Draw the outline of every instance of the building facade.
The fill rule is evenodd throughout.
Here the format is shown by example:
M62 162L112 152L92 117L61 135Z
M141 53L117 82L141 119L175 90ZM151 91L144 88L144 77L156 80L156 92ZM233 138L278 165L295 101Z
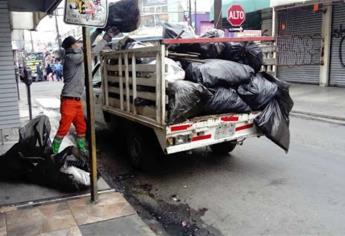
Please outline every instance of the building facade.
M10 128L19 127L19 116L18 99L16 83L14 65L14 61L12 48L11 41L11 33L10 14L7 0L0 0L0 131L1 131L0 135L2 135L2 130Z

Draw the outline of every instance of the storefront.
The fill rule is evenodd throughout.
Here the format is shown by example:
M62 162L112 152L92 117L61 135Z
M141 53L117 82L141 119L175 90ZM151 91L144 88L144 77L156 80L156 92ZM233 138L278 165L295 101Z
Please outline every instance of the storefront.
M330 76L330 82L329 80L331 86L345 86L345 2L337 2L339 3L334 3L333 7L332 28L331 51Z
M320 60L322 44L321 28L322 24L322 11L319 9L315 9L312 5L300 7L284 9L277 11L277 32L278 68L278 77L290 82L295 82L313 84L318 84L320 79Z

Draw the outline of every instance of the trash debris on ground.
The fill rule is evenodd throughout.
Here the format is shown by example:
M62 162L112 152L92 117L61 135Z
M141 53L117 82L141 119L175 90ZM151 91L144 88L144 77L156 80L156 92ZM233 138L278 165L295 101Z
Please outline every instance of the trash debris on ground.
M48 116L42 115L32 120L19 131L20 135L19 141L13 147L0 157L0 180L7 181L12 181L36 184L66 192L73 192L87 189L90 185L89 174L88 157L81 154L78 150L73 147L69 147L60 153L55 155L52 154L50 137L49 137L51 128Z

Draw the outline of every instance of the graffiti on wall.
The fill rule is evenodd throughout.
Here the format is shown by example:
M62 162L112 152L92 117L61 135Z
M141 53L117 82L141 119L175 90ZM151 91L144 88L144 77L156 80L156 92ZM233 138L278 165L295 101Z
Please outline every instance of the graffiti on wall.
M340 39L339 46L338 44L339 50L339 59L342 66L345 67L345 51L344 53L345 48L344 43L345 45L345 28L341 23L338 27L334 27L332 33L332 38L335 38ZM338 45L333 45L336 46Z
M278 65L288 66L305 65L320 65L321 45L322 39L321 34L315 34L313 35L282 35L277 38L278 61Z

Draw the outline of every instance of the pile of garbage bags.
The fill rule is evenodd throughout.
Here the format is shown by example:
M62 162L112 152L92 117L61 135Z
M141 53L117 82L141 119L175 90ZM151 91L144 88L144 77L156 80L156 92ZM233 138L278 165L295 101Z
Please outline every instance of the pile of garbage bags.
M173 79L174 74L169 75L169 84L168 88L169 100L169 123L171 124L183 122L196 116L215 114L232 113L247 113L253 111L261 111L254 121L261 132L287 152L289 148L289 142L290 138L289 129L289 114L293 106L293 102L289 94L289 85L285 82L265 72L259 72L263 64L263 54L259 45L253 42L244 42L242 43L218 43L188 44L174 45L168 50L178 53L190 53L193 55L199 55L200 62L182 61L175 61L174 71L185 70L185 77L183 81L179 78ZM163 36L166 38L175 38L192 37L192 33L188 32L188 28L176 27L170 24L165 27ZM217 30L212 30L201 37L221 37L222 33ZM173 65L169 60L169 66ZM175 69L179 66L180 70Z
M48 116L41 115L37 117L20 129L19 134L19 141L13 147L0 157L0 180L4 181L21 182L35 184L52 188L65 192L74 192L87 189L90 185L89 168L87 155L79 152L78 149L72 146L68 147L56 155L52 155L51 142L49 137L51 128Z

